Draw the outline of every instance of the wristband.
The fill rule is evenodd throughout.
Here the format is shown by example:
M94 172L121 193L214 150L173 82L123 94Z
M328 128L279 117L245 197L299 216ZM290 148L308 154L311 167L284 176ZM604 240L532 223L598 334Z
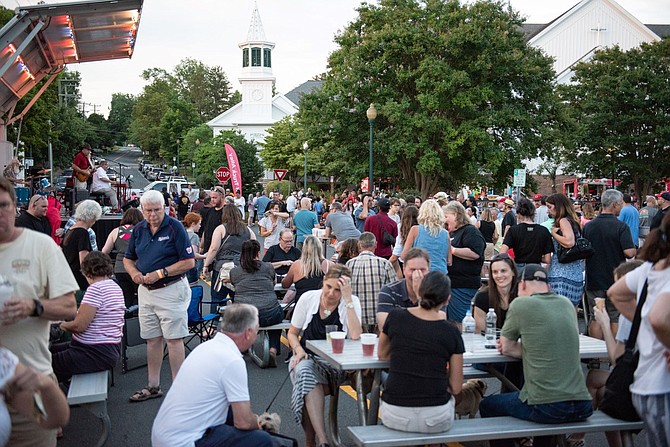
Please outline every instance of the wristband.
M161 270L159 269L155 271L157 274L159 278L159 279L163 279L164 277L164 276Z

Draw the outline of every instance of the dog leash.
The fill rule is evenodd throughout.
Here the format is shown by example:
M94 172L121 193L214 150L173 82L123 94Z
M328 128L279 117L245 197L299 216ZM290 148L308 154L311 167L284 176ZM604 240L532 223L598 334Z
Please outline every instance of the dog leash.
M274 402L278 396L282 389L285 384L290 376L290 369L286 377L280 386L277 392L272 399L265 410L265 412L269 412L269 410L271 406Z

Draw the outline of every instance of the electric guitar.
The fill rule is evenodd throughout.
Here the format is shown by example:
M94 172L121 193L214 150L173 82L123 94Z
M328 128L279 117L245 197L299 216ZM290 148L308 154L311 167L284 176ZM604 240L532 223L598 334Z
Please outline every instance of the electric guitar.
M91 176L91 172L90 167L89 169L86 173L76 172L75 175L78 181L82 182L86 182L89 177Z

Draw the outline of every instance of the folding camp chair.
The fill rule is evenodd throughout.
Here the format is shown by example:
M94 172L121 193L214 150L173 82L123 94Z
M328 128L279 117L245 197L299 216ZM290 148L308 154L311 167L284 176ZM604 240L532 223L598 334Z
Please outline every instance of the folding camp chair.
M209 339L215 330L215 324L220 315L213 313L202 316L203 287L200 285L191 286L191 298L188 310L188 327L190 335L185 341L186 348L190 351L189 344L193 339L198 338L200 343Z

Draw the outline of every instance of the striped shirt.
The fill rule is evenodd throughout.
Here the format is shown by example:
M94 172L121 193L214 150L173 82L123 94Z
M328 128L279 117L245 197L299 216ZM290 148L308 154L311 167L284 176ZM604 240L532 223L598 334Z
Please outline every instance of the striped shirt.
M383 286L397 280L395 272L390 262L384 258L378 257L369 251L365 251L347 262L346 266L352 270L352 293L360 298L362 310L362 319L361 323L364 325L376 325L376 311L378 295Z
M124 318L125 306L123 293L120 287L111 279L107 279L89 285L83 297L82 304L90 305L96 309L96 314L87 329L81 333L73 334L72 338L80 343L92 345L97 344L109 344L118 343L121 341Z

